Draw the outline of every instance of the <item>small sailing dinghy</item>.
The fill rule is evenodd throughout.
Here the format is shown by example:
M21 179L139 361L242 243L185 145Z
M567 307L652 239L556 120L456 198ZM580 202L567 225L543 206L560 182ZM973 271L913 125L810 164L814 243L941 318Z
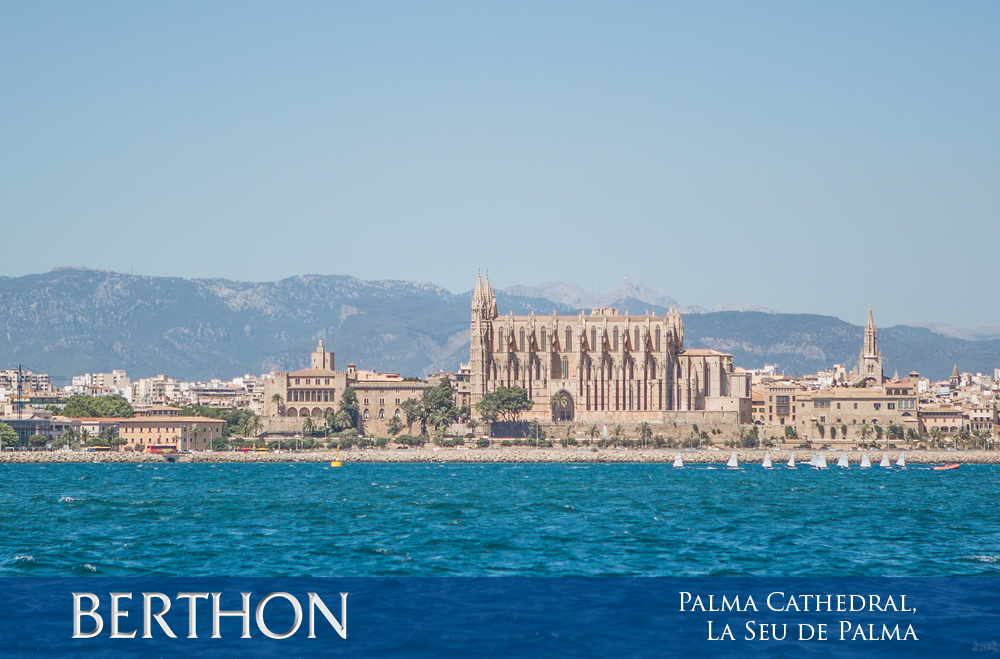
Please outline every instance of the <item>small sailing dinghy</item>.
M812 468L817 469L823 470L828 469L828 466L825 454L819 453L816 463Z
M796 469L796 466L794 456L794 452L791 452L786 466L787 466L788 469Z
M817 468L818 462L818 457L816 452L813 452L810 458L809 465L813 468Z
M901 452L899 457L895 464L896 464L897 467L902 468L906 468L905 453Z
M762 468L769 470L773 468L771 457L769 452L766 454L762 464Z
M684 468L684 465L681 454L682 453L678 452L673 462L673 468L677 469L680 468Z
M892 467L888 457L888 452L884 452L879 465L882 468L891 469Z
M732 452L726 465L728 469L738 469L738 461L736 453Z
M867 469L871 467L871 462L867 451L863 456L861 460L860 469Z
M849 468L849 461L846 452L842 452L842 453L838 460L837 465L838 467L846 469Z

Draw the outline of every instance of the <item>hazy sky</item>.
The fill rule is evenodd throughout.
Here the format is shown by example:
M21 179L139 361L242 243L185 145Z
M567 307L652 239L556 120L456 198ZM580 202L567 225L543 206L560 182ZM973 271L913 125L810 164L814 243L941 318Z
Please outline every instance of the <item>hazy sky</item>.
M456 291L470 289L481 267L499 287L559 280L606 292L625 277L670 294L683 304L755 303L783 311L827 313L861 324L871 302L880 325L931 320L965 326L1000 325L997 291L1000 220L1000 3L908 2L677 3L348 3L2 3L0 14L0 275L18 276L70 264L155 275L268 280L312 272L431 281Z

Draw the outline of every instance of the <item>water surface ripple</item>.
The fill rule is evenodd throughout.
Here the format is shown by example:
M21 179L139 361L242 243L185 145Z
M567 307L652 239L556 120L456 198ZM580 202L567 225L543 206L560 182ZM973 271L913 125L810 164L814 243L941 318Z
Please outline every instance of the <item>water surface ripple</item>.
M322 464L13 464L0 467L0 576L588 576L891 576L1000 575L1000 466L966 465L953 472L934 472L922 465L902 470L763 470L753 464L734 471L697 465L679 471L662 464L355 464L336 469Z

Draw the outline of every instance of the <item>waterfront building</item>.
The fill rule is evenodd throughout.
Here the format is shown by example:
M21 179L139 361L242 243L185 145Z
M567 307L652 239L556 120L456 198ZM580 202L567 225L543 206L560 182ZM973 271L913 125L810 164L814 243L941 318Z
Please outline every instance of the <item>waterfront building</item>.
M211 447L211 441L222 436L224 420L198 416L151 416L117 419L120 437L126 441L122 449L141 452L162 449L171 449L178 452L185 452L189 450L202 451Z
M732 356L718 351L684 348L684 322L675 307L663 318L648 313L634 317L613 308L595 308L588 315L582 311L576 316L536 317L533 311L528 316L499 316L493 289L479 278L472 299L470 366L470 402L474 406L483 396L501 387L518 386L526 389L535 406L522 416L527 420L548 421L684 423L747 424L752 418L749 373L734 367Z

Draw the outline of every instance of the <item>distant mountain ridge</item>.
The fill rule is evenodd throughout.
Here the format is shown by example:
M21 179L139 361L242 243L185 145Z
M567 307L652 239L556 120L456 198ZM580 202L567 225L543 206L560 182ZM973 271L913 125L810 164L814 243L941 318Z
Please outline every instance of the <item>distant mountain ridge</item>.
M308 275L261 283L138 276L98 270L66 268L24 277L0 277L0 369L18 365L62 376L124 368L135 378L163 373L184 379L230 378L238 375L304 367L318 338L325 338L335 352L339 369L352 362L363 368L421 376L441 370L450 372L469 359L468 335L471 291L455 294L433 284L389 280L367 281L344 275ZM861 344L862 328L828 316L777 313L758 310L685 312L686 346L720 349L734 354L736 365L752 368L775 362L788 374L813 372L836 363L854 365ZM879 337L888 373L914 370L934 378L946 378L956 362L961 370L989 372L1000 365L1000 339L984 338L973 340L936 333L925 327L898 326L880 329ZM643 285L627 283L599 297L563 284L512 288L497 292L499 312L550 314L554 306L560 314L574 314L598 306L614 306L635 316L650 312L662 315L676 301Z

